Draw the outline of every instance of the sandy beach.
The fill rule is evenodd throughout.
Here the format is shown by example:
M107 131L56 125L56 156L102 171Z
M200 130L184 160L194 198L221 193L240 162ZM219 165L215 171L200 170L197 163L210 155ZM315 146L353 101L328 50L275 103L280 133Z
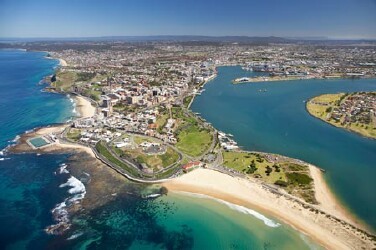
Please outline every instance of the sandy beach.
M60 66L64 67L68 66L67 62L63 59L59 58L59 60L58 58Z
M162 184L173 192L177 192L181 191L206 195L250 208L255 209L279 219L308 235L314 240L329 249L371 249L375 247L375 242L363 232L342 221L337 220L327 215L329 214L350 222L354 225L359 224L340 209L337 208L341 207L330 193L320 173L315 170L312 176L315 181L315 187L317 191L317 200L323 204L314 206L326 213L323 213L309 207L305 207L300 203L281 195L275 194L264 188L260 183L253 181L230 176L213 170L205 169L198 169L166 183Z
M75 101L77 106L76 106L80 115L81 118L85 118L92 117L95 113L96 109L91 103L89 100L81 96L74 96Z
M278 219L308 235L315 241L321 244L328 249L372 249L376 247L376 240L363 231L365 227L343 208L331 192L324 179L320 170L310 164L310 172L315 184L315 196L320 205L311 205L307 206L304 202L300 202L288 196L272 192L266 188L258 181L252 179L248 180L241 178L235 177L212 170L206 169L199 169L162 184L172 192L187 192L207 195L211 197L219 199L260 211L266 215L272 216ZM48 152L51 153L66 151L73 152L87 152L91 157L95 158L94 154L90 148L82 145L62 142L58 140L51 145L42 149L33 150L26 142L27 139L37 136L45 136L53 133L59 138L61 134L68 125L66 124L57 126L45 127L22 136L19 144L13 147L14 152L25 152L30 151L42 153ZM80 96L72 96L76 102L76 106L82 118L92 117L96 113L96 108L91 104L90 100Z

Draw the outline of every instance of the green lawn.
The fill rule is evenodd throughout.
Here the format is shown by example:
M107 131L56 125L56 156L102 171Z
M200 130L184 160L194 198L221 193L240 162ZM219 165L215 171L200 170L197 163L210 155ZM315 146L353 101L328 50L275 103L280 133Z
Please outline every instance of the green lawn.
M157 130L160 134L161 133L163 129L166 124L168 119L169 119L169 115L167 114L162 114L160 115L159 115L156 121L157 126Z
M178 141L176 145L177 148L188 155L194 157L199 156L202 154L209 148L213 138L212 137L211 132L205 129L201 129L196 125L191 125L184 129L179 132L177 137Z
M183 101L183 105L186 107L188 107L188 106L190 103L193 97L194 96L186 96Z
M96 147L96 150L105 158L112 163L122 168L131 174L135 176L139 176L139 173L134 169L130 166L129 166L125 163L121 161L112 155L103 144L103 142L98 142L95 147Z
M100 95L103 93L100 91L96 90L96 88L92 87L93 88L86 89L84 90L83 95L84 95L96 101L99 101L100 99Z
M139 163L143 163L147 164L150 168L152 168L157 171L162 169L176 162L179 158L179 157L178 153L173 150L169 147L168 146L166 153L161 155L149 155L145 154L140 151L134 151L129 155L132 155Z
M194 157L199 156L205 152L210 146L213 139L211 132L207 129L203 128L199 121L197 121L195 117L185 114L181 108L174 107L172 110L172 114L173 118L177 120L178 127L176 131L175 130L175 135L178 141L176 145L177 148L188 155Z
M238 171L246 174L250 174L251 176L260 175L262 180L264 180L269 183L275 183L277 180L286 181L286 176L283 168L279 168L279 172L274 166L273 168L273 163L268 162L260 155L254 153L246 152L242 152L230 151L228 152L223 152L223 156L224 164L226 167L234 169ZM253 160L256 168L257 169L249 170L249 166L250 166ZM266 173L267 169L267 165L273 170L268 174Z
M72 71L58 71L56 74L56 78L57 78L56 82L55 82L51 84L52 86L65 91L70 89L71 87L77 79L77 73Z
M286 191L295 196L302 198L306 201L313 204L317 204L313 187L313 180L309 175L309 169L307 166L301 165L291 162L279 162L275 164L269 162L260 155L256 153L231 151L223 153L224 165L229 168L231 168L253 177L257 177L266 182L271 184L275 184L286 190ZM251 168L252 162L253 161L255 167ZM267 169L269 169L269 176L267 173Z
M346 94L343 93L340 93L336 94L326 94L318 96L313 98L308 102L307 103L307 109L312 115L320 118L324 120L326 120L327 114L328 114L327 109L335 107L337 102Z
M72 140L76 141L80 139L81 135L80 136L81 131L79 129L71 128L67 134L67 137Z
M170 147L167 146L166 153L159 155L158 154L154 155L149 155L143 152L142 148L137 148L131 149L127 148L119 149L121 148L112 147L113 151L120 157L126 155L139 163L145 163L149 167L156 171L162 170L164 168L178 161L179 157L178 153ZM133 136L134 142L138 145L145 141L150 142L158 142L157 140L140 136Z

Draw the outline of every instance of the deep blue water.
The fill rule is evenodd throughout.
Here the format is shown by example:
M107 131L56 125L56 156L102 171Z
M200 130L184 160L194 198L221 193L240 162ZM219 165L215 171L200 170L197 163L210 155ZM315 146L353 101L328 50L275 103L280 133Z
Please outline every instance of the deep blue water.
M96 176L105 183L103 196L95 197L96 193L88 191L86 199L91 195L96 199L112 197L113 192L117 192L116 198L90 210L81 211L70 219L73 227L61 236L47 235L43 230L48 226L56 223L50 211L57 205L76 195L67 194L69 187L59 187L71 177L71 173L57 174L60 164L67 162L71 172L89 171L94 177L99 170L90 165L92 159L83 160L79 155L76 160L65 154L1 154L0 168L0 249L141 249L307 249L315 245L306 237L284 224L277 227L269 227L261 220L223 204L206 198L197 198L175 194L162 197L152 200L143 199L141 193L150 192L150 188L115 178L102 177L105 173L101 172ZM40 92L43 86L36 85L42 77L52 73L57 61L44 59L45 53L8 50L0 50L0 149L4 148L17 135L38 126L67 121L72 113L72 104L66 96ZM74 235L78 238L67 240Z
M50 237L42 230L47 226L54 223L50 210L66 196L66 190L59 189L58 184L66 182L67 176L58 176L54 174L59 165L67 159L68 155L51 155L21 154L17 155L0 155L0 209L0 248L15 249L42 249ZM46 53L36 52L28 52L13 50L0 50L0 150L9 145L9 141L15 138L19 134L36 127L67 120L72 114L72 103L65 96L41 92L42 86L37 84L43 77L53 73L54 67L58 66L56 60L48 60L44 58Z
M45 76L52 74L58 62L55 60L48 60L44 59L46 53L38 52L29 52L10 50L0 50L0 110L1 114L0 119L0 148L4 147L17 135L33 128L54 123L66 121L72 114L72 105L65 96L49 93L44 93L40 91L46 86L38 85L38 82Z
M48 225L55 224L51 214L51 210L57 204L64 200L67 195L66 190L58 188L59 184L66 182L68 176L59 176L54 174L59 165L67 159L68 155L45 155L37 156L34 154L21 154L19 155L8 155L9 160L0 161L0 190L0 249L44 249L47 243L52 237L48 235L43 231Z
M376 79L348 80L314 80L275 82L267 82L235 85L231 84L231 80L251 73L243 71L240 67L218 67L218 77L205 86L206 91L196 98L192 106L192 110L199 113L216 128L225 132L233 134L236 140L244 149L277 153L304 160L327 170L325 177L331 187L343 202L359 217L369 224L372 228L376 229L376 169L376 140L368 139L340 128L336 128L324 122L309 115L305 108L305 101L315 96L326 93L365 91L376 91ZM265 88L268 92L259 92Z

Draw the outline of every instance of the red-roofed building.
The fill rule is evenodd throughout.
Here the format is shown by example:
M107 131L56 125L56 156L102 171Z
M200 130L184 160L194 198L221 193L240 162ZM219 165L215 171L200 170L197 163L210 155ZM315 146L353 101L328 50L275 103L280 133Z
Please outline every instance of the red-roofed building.
M182 168L184 172L188 172L196 168L201 166L203 164L199 161L193 161L195 162L190 162L182 166Z

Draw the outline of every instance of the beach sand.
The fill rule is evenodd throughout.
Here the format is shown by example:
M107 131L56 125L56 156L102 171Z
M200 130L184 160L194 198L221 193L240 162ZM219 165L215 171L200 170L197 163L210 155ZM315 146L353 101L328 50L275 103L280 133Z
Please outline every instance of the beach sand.
M81 118L86 118L94 116L96 109L91 103L89 100L81 96L74 96L74 97L77 107L79 113Z
M59 58L59 60L58 58L60 66L64 67L68 66L67 62L63 59Z
M198 169L180 177L164 183L163 185L171 191L179 192L179 191L202 194L261 211L268 215L273 216L290 225L308 235L315 241L321 244L328 249L371 249L375 247L375 242L363 232L345 223L327 215L330 214L337 216L341 219L357 224L337 207L341 207L330 194L329 189L323 186L325 183L320 173L316 172L312 175L315 181L316 190L318 190L317 199L326 204L315 206L326 213L322 213L309 207L305 207L300 203L281 195L275 194L267 190L258 182L230 176L213 170L205 169Z
M343 208L330 191L329 187L327 186L320 170L310 164L310 171L315 184L316 198L320 204L315 206L306 206L302 203L280 194L273 193L267 189L258 181L252 179L248 180L227 175L213 170L205 169L198 169L175 179L162 184L174 193L179 191L202 194L254 209L276 218L290 225L311 237L315 241L330 249L372 249L376 247L376 243L373 237L356 228L364 229L365 227ZM12 147L11 151L16 152L29 152L44 153L71 152L75 153L84 152L95 158L94 154L90 148L77 144L63 143L58 140L54 144L42 149L32 149L26 142L27 139L37 136L47 135L52 133L59 137L68 124L46 127L38 129L32 132L22 135L19 143ZM77 107L82 117L92 117L95 113L95 107L92 106L90 101L80 96L75 96Z

